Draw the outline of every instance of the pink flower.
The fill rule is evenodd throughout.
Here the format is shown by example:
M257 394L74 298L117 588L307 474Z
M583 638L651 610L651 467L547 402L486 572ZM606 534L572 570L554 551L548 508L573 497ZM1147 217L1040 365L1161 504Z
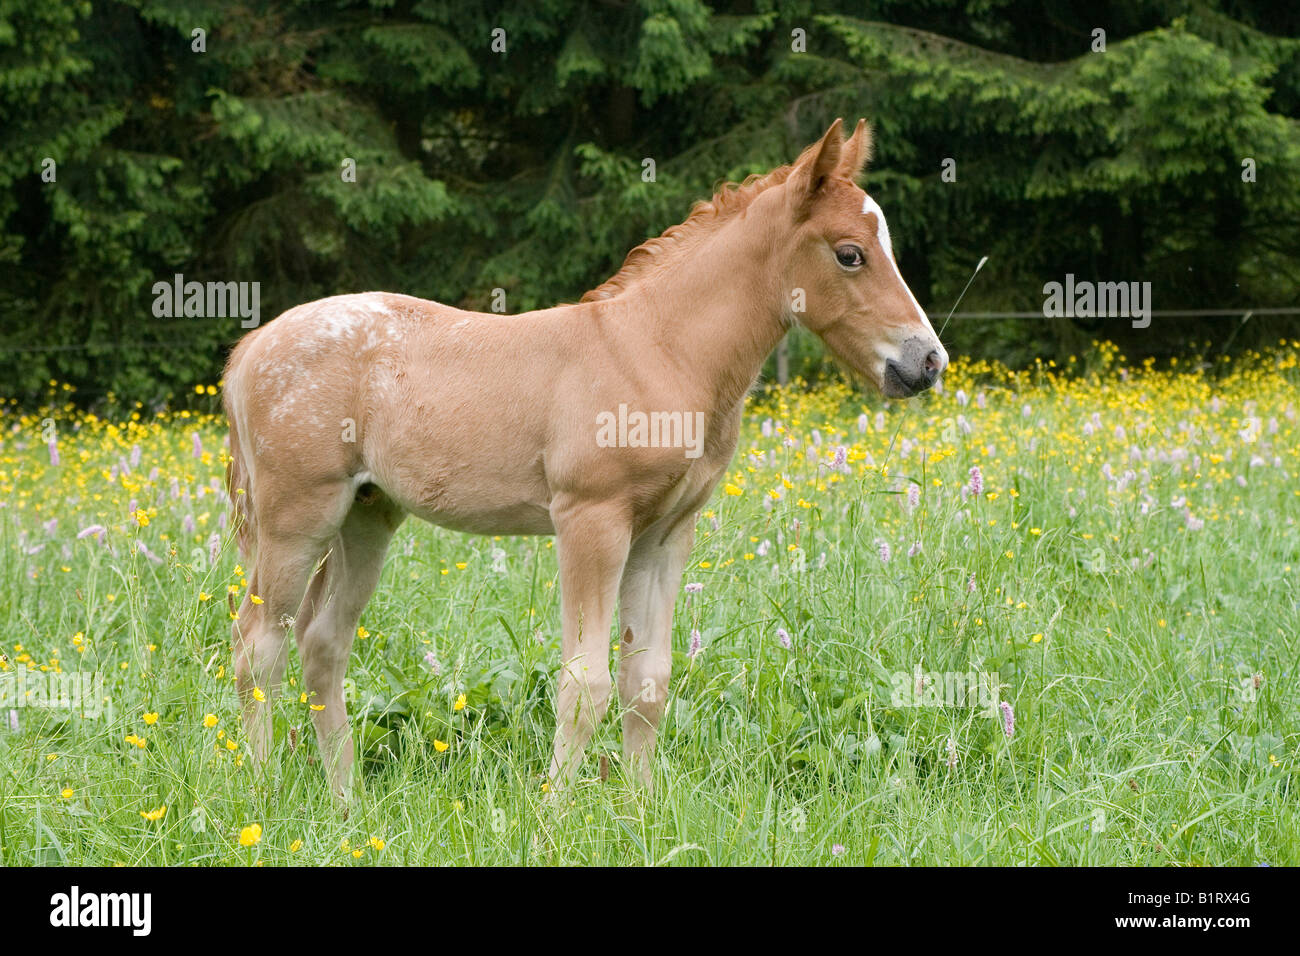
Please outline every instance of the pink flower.
M792 645L792 641L788 632L783 628L779 627L776 632L777 637L784 648L791 649Z
M57 442L52 439L48 444L48 448L51 465L57 467L60 463L60 459Z
M700 652L702 648L702 637L699 629L692 629L690 637L690 648L688 652L688 657L694 659Z
M1013 737L1015 729L1014 712L1011 704L1004 700L999 703L1002 714L1004 735L1009 739Z
M982 475L979 466L972 466L969 471L969 475L968 486L972 495L977 496L982 495L984 486Z
M891 560L892 552L890 546L887 541L881 541L879 544L879 556L882 563L887 563Z

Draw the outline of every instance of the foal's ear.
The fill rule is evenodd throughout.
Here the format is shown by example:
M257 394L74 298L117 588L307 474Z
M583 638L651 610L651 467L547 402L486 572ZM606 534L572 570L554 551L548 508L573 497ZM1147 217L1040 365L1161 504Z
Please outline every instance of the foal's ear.
M835 173L840 163L843 145L841 118L837 118L819 142L807 148L796 163L796 167L792 178L798 219L804 219L810 213L813 200L826 181Z
M856 182L861 175L871 157L873 147L871 130L864 118L860 119L851 137L844 143L841 155L840 172L852 182Z

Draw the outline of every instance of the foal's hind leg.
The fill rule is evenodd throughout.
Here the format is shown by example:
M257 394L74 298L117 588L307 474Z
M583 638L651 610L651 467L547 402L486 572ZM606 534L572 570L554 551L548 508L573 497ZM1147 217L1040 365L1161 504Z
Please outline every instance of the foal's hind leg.
M283 500L285 504L264 516L258 529L253 571L232 630L234 668L251 758L256 762L264 761L269 751L272 727L272 704L283 674L287 653L287 632L304 595L311 573L342 518L342 511L352 491L341 484L318 489L316 494L264 496L263 500Z
M402 511L377 492L375 497L361 497L352 507L332 545L324 567L314 579L298 615L304 626L294 628L302 660L305 689L313 706L312 715L327 776L335 795L347 798L355 753L343 693L343 682L359 618L378 581L391 536L403 518Z
M232 628L234 668L242 708L243 724L253 761L259 763L265 760L269 751L272 727L271 706L285 668L287 648L287 629L305 590L308 578L319 555L315 540L296 537L281 539L259 534L255 569ZM252 602L255 595L262 603Z

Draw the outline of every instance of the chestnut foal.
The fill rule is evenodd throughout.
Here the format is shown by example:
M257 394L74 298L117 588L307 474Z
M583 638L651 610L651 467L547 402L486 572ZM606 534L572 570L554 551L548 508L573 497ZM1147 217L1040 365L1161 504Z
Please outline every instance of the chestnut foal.
M679 225L633 250L617 275L575 303L513 316L474 313L403 295L376 292L331 297L295 307L240 340L226 368L224 400L232 434L229 487L252 570L233 631L235 672L252 756L264 761L271 743L271 701L284 672L290 628L298 642L326 772L334 792L347 797L354 748L342 693L345 671L360 614L376 586L391 537L407 513L445 527L480 534L555 534L560 568L562 649L551 781L556 790L570 784L613 692L608 654L615 606L619 616L618 691L623 708L624 765L649 787L657 728L668 698L673 612L699 509L706 503L735 453L744 399L768 354L796 321L818 334L834 353L892 397L910 396L933 385L947 363L946 352L896 267L883 212L856 183L871 152L865 121L845 141L839 120L793 164L720 191Z

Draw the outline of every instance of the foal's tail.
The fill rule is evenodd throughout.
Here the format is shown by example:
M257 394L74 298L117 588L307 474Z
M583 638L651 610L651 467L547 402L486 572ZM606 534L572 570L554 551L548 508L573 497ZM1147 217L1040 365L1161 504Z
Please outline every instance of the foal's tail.
M226 485L232 508L231 516L232 522L237 531L237 540L240 553L247 558L251 555L256 531L250 474L244 455L244 449L238 433L237 418L232 391L232 384L229 365L225 379L226 383L223 395L223 403L229 423L230 449L230 459L227 466Z

